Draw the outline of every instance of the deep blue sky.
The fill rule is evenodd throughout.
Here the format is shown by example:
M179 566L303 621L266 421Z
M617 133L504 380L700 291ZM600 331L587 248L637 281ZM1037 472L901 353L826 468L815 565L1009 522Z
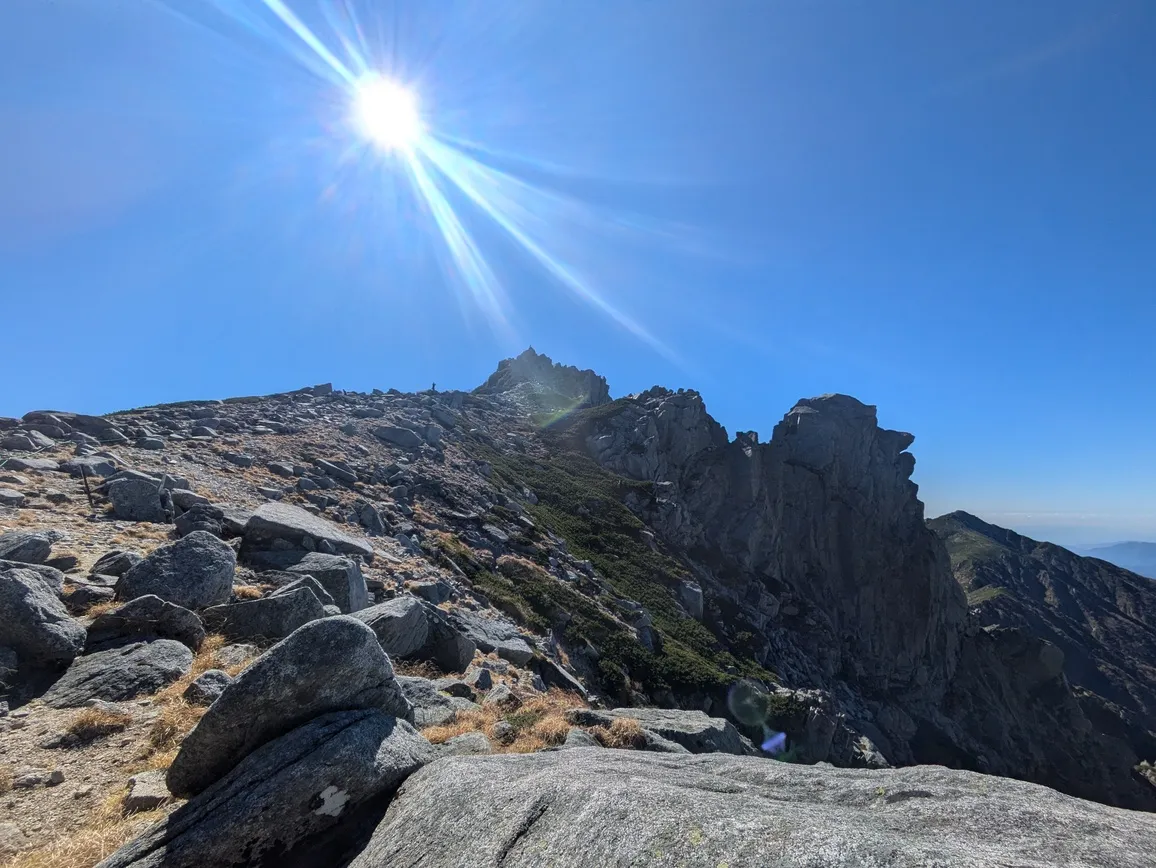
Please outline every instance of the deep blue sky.
M438 181L502 290L507 329L497 331L472 299L400 157L371 151L349 125L349 89L259 0L3 0L0 10L0 304L5 326L0 416L46 407L97 412L178 399L272 392L328 380L340 388L470 388L525 345L607 376L616 395L659 384L698 388L727 430L756 429L765 437L797 398L837 390L878 405L882 424L916 433L917 478L930 515L962 507L997 523L1071 543L1156 536L1156 110L1156 5L1136 2L842 2L354 3L372 65L413 85L432 134L476 143L471 155L508 173L489 201L653 340L648 342L571 291L453 185ZM353 66L333 27L343 2L288 4L334 55Z

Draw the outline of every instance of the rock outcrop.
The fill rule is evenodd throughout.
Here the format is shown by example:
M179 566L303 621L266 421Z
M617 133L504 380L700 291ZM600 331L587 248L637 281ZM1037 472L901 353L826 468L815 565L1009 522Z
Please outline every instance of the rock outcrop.
M116 598L127 601L150 594L188 609L196 609L224 603L231 595L237 556L232 548L216 537L203 531L196 531L171 544L160 547L122 574L116 585Z
M571 749L527 756L446 758L423 768L406 781L370 841L350 867L497 865L530 868L549 864L595 868L610 865L662 864L703 866L780 864L854 868L869 865L921 868L930 864L998 868L1005 866L1096 865L1105 868L1141 868L1149 863L1156 840L1156 818L1087 802L1033 784L936 767L875 771L806 766L724 755L667 755L591 749Z
M610 401L607 381L592 370L580 370L575 367L553 363L547 356L536 353L531 346L517 357L501 361L497 369L476 392L482 394L498 394L511 391L521 385L526 384L550 392L572 407L596 406Z
M349 616L338 616L307 623L264 654L228 685L185 739L166 776L172 793L187 797L201 792L254 750L303 723L328 712L376 709L403 720L412 719L412 709L397 683L391 665L370 628Z
M48 706L56 708L80 707L95 699L111 702L124 701L155 693L188 672L193 662L193 654L185 644L171 639L156 639L151 641L137 642L85 655L76 659L62 677L54 683L43 699Z
M69 662L83 650L86 636L85 628L69 615L65 607L35 571L21 568L2 568L0 572L0 646L11 648L22 663L39 664Z
M434 757L433 748L410 725L379 710L367 709L324 714L254 750L226 775L151 829L101 863L99 868L197 868L208 865L280 866L295 847L348 820L364 803L393 791L407 776ZM336 848L329 848L328 857L304 864L330 864Z

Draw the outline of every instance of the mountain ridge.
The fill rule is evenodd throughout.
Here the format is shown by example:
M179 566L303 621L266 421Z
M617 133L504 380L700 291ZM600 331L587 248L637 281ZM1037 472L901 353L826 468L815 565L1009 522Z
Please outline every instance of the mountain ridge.
M1112 655L1086 653L1088 670L1072 670L1096 631L1037 603L1024 565L1041 556L1085 573L1084 559L960 513L927 521L914 481L913 434L879 427L875 407L838 393L798 400L763 443L755 432L725 433L697 391L656 387L614 400L597 373L559 364L531 350L506 361L473 392L344 392L327 383L276 395L166 404L102 416L36 411L4 424L0 484L16 486L0 517L18 566L0 564L0 578L29 588L28 557L48 574L82 631L97 612L106 633L161 604L123 599L112 622L98 609L140 582L100 574L112 557L158 559L168 547L194 544L216 552L211 605L179 617L239 635L260 614L263 672L288 648L293 625L323 625L340 614L367 624L396 666L424 666L402 683L423 733L448 742L456 724L482 753L525 744L557 689L593 709L571 709L549 738L608 739L615 720L631 713L655 722L624 742L651 751L727 743L742 753L778 733L791 761L878 770L933 764L1031 781L1108 804L1156 811L1156 790L1139 762L1156 754L1142 721L1150 703L1148 674ZM1148 623L1148 597L1092 562L1085 605L1114 636ZM37 668L22 638L11 701L20 708L60 672ZM268 725L309 746L330 732L325 716ZM385 731L361 706L337 704L352 738ZM506 702L498 722L515 732L507 743L482 703ZM76 647L69 671L99 665L91 650ZM166 649L149 620L140 652ZM225 686L230 707L262 695ZM999 588L969 605L968 591ZM208 722L196 744L214 744ZM517 703L540 710L519 718ZM48 558L53 545L74 553Z

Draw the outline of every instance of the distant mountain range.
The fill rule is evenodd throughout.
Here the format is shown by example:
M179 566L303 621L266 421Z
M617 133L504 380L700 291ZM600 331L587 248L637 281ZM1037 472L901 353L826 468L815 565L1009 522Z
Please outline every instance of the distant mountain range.
M1156 579L1156 543L1149 542L1130 541L1084 549L1080 553L1103 560L1149 578Z
M1057 645L1064 653L1063 670L1088 718L1105 734L1127 743L1142 756L1156 755L1156 650L1156 584L1103 558L1083 557L1052 543L1035 541L961 511L930 520L928 524L948 549L954 575L965 590L973 617L983 628L1013 627ZM1156 551L1156 544L1129 543L1110 547L1113 551L1136 545Z

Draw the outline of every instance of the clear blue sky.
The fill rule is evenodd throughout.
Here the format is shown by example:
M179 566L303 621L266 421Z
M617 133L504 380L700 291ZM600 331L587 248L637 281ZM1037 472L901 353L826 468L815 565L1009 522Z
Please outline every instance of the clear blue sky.
M963 507L995 522L1072 543L1156 536L1156 110L1156 5L1136 2L690 2L497 3L231 0L3 0L0 7L0 307L5 325L0 415L47 407L96 412L171 400L271 392L329 380L340 388L470 388L525 345L607 376L616 395L659 384L698 388L727 430L769 430L797 398L837 390L878 405L882 424L911 431L929 515ZM434 150L417 158L441 206L442 225L403 156L373 148L351 123L351 87L338 70L360 77L363 62L413 87ZM444 226L471 239L451 256Z

